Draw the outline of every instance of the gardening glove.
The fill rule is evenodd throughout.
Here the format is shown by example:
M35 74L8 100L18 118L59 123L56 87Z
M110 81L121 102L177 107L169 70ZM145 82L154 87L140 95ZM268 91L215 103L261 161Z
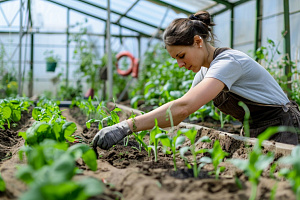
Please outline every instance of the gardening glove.
M92 144L93 144L93 148L96 149L97 146L101 148L102 149L106 150L116 144L123 139L123 138L132 133L131 129L129 127L128 123L125 121L119 123L102 129L97 133L93 139Z

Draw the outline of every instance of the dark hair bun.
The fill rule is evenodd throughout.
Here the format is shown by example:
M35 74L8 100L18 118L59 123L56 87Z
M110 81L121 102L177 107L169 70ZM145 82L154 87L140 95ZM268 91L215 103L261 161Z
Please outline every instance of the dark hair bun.
M210 26L214 26L215 24L211 21L211 17L209 13L206 11L200 11L198 12L193 15L195 20L196 19L197 19L204 23L205 25Z

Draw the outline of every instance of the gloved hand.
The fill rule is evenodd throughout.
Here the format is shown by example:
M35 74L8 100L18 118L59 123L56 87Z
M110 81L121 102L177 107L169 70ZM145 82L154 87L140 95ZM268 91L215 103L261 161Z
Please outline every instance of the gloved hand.
M106 150L116 144L123 139L123 138L132 133L127 122L125 121L123 121L119 123L102 129L97 133L93 139L92 144L93 144L93 148L96 149L97 146L101 148L102 149Z

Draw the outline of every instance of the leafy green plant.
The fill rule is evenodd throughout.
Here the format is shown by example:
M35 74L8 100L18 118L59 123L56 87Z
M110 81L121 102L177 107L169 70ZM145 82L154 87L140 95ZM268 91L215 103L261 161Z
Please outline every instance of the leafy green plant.
M25 153L27 160L27 166L18 167L18 170L16 176L30 186L29 189L26 193L22 195L20 199L26 200L37 199L87 199L92 196L99 194L103 191L103 186L99 180L89 178L78 181L73 181L72 178L79 171L75 164L76 160L81 157L90 168L92 170L97 170L97 165L95 152L86 145L82 144L76 144L69 148L67 143L61 143L51 140L44 140L40 145L36 145L32 147L27 146L23 146L19 152L20 159L23 160L23 154Z
M300 162L299 158L300 152L300 146L295 146L297 147L294 147L291 153L291 155L284 157L280 158L278 161L279 163L284 164L289 166L289 168L284 168L280 170L279 174L287 179L290 183L295 194L297 199L300 199Z
M225 167L223 166L219 166L222 161L223 161L225 157L229 155L228 153L223 151L219 142L219 140L216 140L214 143L213 147L214 148L205 150L206 152L210 153L211 157L212 158L206 157L202 157L200 160L200 162L207 163L212 163L214 167L214 171L210 174L214 174L216 179L220 178L219 177L219 174L225 170Z
M56 63L59 62L60 58L60 56L56 54L55 55L53 50L46 50L44 53L45 58L46 62L52 63Z
M298 93L299 87L299 73L296 66L295 62L291 61L291 58L286 55L281 53L279 49L280 44L284 37L287 32L283 30L281 39L277 43L272 40L268 38L267 41L267 45L259 48L254 52L254 59L260 60L261 64L266 68L282 88L282 89L288 93L289 97L296 101L300 105L299 91ZM287 67L292 70L286 75L286 69ZM279 58L276 61L275 58Z
M14 127L16 124L14 123L20 121L21 117L21 112L24 111L28 111L28 107L32 105L32 101L29 101L28 98L9 98L5 99L1 99L0 102L0 128L5 129L4 125L6 122L9 129L11 125L12 122Z
M205 164L200 164L198 167L197 159L197 155L201 153L205 153L206 151L206 149L202 149L198 150L196 148L196 142L197 130L193 128L191 129L180 129L177 134L183 134L190 140L191 144L191 146L182 147L180 150L180 154L183 159L184 159L186 164L189 167L187 168L191 168L190 164L187 161L184 155L188 150L190 150L193 156L193 161L192 159L193 167L193 171L194 177L198 177L199 174L201 169L204 165ZM211 142L211 140L206 135L198 140L200 142Z
M63 141L67 140L71 142L75 141L74 137L72 137L72 135L76 130L77 128L75 123L73 122L68 122L61 120L62 121L57 121L50 123L39 121L34 122L30 128L25 131L27 132L19 132L19 136L22 136L25 141L25 144L31 146L39 143L46 139L51 139L62 142Z
M172 137L170 137L164 133L160 133L155 136L155 139L159 139L162 144L165 148L164 152L167 154L171 154L172 151L173 156L174 170L177 171L176 158L177 153L179 153L180 152L176 149L185 142L185 137L177 134L176 136ZM167 150L170 149L171 151Z

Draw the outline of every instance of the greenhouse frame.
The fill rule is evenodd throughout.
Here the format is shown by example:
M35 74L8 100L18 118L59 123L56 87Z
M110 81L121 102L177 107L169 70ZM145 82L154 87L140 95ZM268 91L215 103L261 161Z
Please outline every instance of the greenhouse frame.
M58 74L65 80L65 85L74 84L74 73L77 64L72 54L75 46L70 42L72 35L80 31L79 25L86 22L88 39L95 44L94 49L98 58L106 52L128 50L141 60L144 53L151 44L161 42L162 34L167 25L175 18L188 16L200 10L207 10L212 14L214 21L217 25L213 30L220 42L214 45L219 46L225 46L241 50L247 53L265 45L268 38L280 44L279 49L298 66L300 39L298 32L300 5L299 1L295 0L213 0L202 1L140 0L121 1L113 0L104 1L80 0L0 0L1 16L1 43L3 47L2 60L6 67L14 69L17 75L19 95L25 94L29 96L42 93L45 87L54 93L55 88L50 85L55 81ZM43 61L43 52L50 48L60 55L61 60L59 64L62 72L47 73L41 70L45 65ZM112 71L108 70L108 85L109 96L112 97ZM288 64L285 68L286 75L292 70ZM112 65L110 55L108 64Z

